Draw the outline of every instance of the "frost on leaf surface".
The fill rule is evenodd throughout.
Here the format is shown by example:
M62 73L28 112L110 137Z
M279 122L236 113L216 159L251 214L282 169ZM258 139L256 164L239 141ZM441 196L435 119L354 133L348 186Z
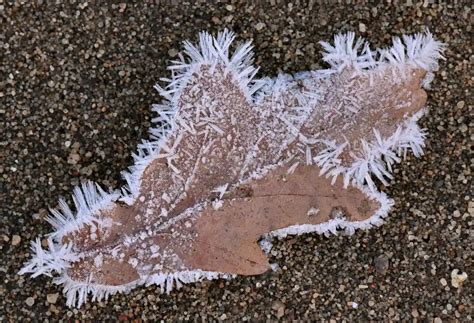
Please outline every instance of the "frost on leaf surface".
M54 229L44 250L39 240L32 244L33 256L20 273L55 275L54 282L63 285L69 306L79 306L89 299L100 300L118 292L127 292L139 285L157 284L163 292L169 292L183 284L207 279L228 278L238 275L256 275L271 269L265 253L271 249L271 238L314 232L328 235L343 231L351 235L356 229L366 229L382 224L394 202L378 190L377 182L387 185L392 177L392 166L401 161L410 149L417 157L423 153L425 133L416 123L425 111L426 95L425 90L431 80L444 47L428 33L394 39L392 47L375 51L351 33L336 36L333 44L323 42L323 57L330 69L303 72L293 75L281 74L274 78L256 78L257 68L252 65L252 46L247 42L230 51L235 35L227 30L214 37L202 32L196 45L185 41L183 53L169 66L171 77L163 80L167 85L156 87L165 100L152 108L158 114L148 140L143 140L134 154L134 164L122 174L127 184L118 191L107 192L94 183L86 183L75 189L73 196L75 207L71 209L63 200L48 219Z

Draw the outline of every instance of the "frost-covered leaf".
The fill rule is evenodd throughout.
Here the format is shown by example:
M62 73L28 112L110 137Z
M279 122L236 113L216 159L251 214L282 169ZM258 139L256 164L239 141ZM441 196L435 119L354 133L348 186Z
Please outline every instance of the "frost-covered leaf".
M185 52L169 68L173 73L166 86L155 86L166 101L152 108L157 112L156 127L150 129L151 139L140 144L134 156L134 165L122 174L128 185L115 192L106 192L92 182L74 190L75 211L62 201L48 219L55 229L48 241L50 249L43 249L38 239L32 246L33 256L20 273L56 275L55 281L63 286L70 306L81 306L90 294L94 300L141 285L156 284L168 292L182 284L201 280L258 274L271 269L262 247L268 252L273 237L312 232L330 234L342 230L350 234L357 228L365 229L381 224L393 202L377 189L374 179L388 185L393 164L399 162L410 149L416 156L421 155L425 134L415 123L425 110L426 94L422 87L428 86L443 46L428 33L394 40L393 48L374 51L351 33L336 36L334 44L321 43L325 49L323 59L331 65L330 69L259 79L254 78L258 69L252 66L252 53L250 43L240 45L232 54L229 49L235 36L226 30L215 37L201 32L197 46L185 41Z

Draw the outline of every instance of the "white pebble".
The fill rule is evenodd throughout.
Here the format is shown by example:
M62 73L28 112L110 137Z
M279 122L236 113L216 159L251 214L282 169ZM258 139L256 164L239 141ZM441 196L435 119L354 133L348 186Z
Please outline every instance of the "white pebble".
M25 301L26 304L31 307L32 306L34 305L35 301L36 300L32 297L28 297Z
M458 269L454 269L451 273L451 283L453 287L458 288L460 287L467 278L468 277L466 272L462 272L460 275Z

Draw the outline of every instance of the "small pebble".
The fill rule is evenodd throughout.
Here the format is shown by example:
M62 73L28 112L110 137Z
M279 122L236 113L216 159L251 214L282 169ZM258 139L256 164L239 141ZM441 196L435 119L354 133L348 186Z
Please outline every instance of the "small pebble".
M265 26L265 23L260 22L255 25L255 29L258 31L262 30Z
M14 246L17 246L21 241L21 237L18 235L13 235L11 240L11 244Z
M26 304L31 307L32 306L34 305L35 301L36 300L32 297L28 297L25 301Z
M47 299L48 303L53 304L55 304L57 300L59 295L58 293L53 293L55 294L47 294Z
M282 302L278 300L273 302L271 307L276 313L276 317L279 319L283 317L284 316L285 308L285 304Z
M470 216L474 217L474 201L469 201L468 206L468 212Z
M179 51L177 49L173 48L172 48L168 50L168 54L170 57L174 57L178 55Z
M379 255L381 256L377 256L374 260L374 264L376 271L380 274L385 275L389 266L389 261L386 255Z
M454 269L451 273L451 285L456 288L458 288L466 281L468 277L466 272L458 273L461 272L457 269Z
M74 165L78 163L79 162L81 158L79 154L73 151L69 154L68 158L67 163L70 164Z
M464 133L468 131L468 128L466 124L461 124L459 128L462 133Z

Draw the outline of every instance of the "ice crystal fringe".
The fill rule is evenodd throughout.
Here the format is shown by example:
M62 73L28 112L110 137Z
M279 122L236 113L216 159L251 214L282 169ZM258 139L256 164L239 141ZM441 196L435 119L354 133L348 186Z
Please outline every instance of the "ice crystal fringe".
M96 215L98 211L107 209L113 207L114 203L121 195L117 192L109 193L103 190L98 184L88 181L79 186L75 187L72 196L75 208L74 213L64 199L59 199L59 209L50 209L51 214L45 219L56 229L50 236L59 242L63 236L72 231L80 229L86 224L94 225L99 227L109 225L108 223L104 223L101 218Z
M362 187L358 187L371 199L379 202L381 206L370 218L362 221L348 221L344 218L337 218L317 225L303 224L294 225L284 228L272 231L265 235L259 242L261 249L267 254L270 252L273 246L272 241L273 238L283 239L289 235L297 235L309 233L313 233L322 234L326 236L337 235L340 230L344 230L345 234L349 235L353 235L357 229L368 230L375 226L379 226L383 224L385 219L388 215L390 210L394 204L393 200L387 197L385 193L372 191Z
M49 237L47 241L48 241L49 250L45 250L42 248L41 241L39 238L31 242L31 249L35 256L27 262L25 266L20 270L19 274L22 275L26 273L31 273L33 278L42 274L52 277L53 272L60 273L64 272L66 268L68 268L70 263L79 260L79 257L72 252L72 244L65 244L61 245L54 243L53 238Z
M444 43L434 40L430 31L426 32L408 36L403 34L402 39L398 37L394 37L392 41L392 47L385 49L378 49L374 51L370 49L369 43L360 38L355 41L355 35L352 31L345 34L339 34L334 37L334 45L321 41L320 43L326 51L323 55L323 60L332 67L328 70L319 71L328 75L341 71L344 67L351 66L358 70L371 69L382 66L390 66L401 67L407 64L414 68L422 68L428 72L423 81L423 85L426 89L433 78L432 72L437 70L438 66L437 61L444 58L441 54L445 47Z
M388 185L387 179L393 178L391 174L393 164L400 162L406 155L410 149L417 158L423 154L424 141L426 137L425 130L420 128L417 124L418 119L428 110L424 108L406 120L404 124L398 127L394 134L387 138L382 138L375 128L374 133L375 141L369 143L365 141L362 142L363 152L363 156L352 156L356 159L350 166L343 166L339 156L347 145L345 143L338 145L333 142L325 142L327 148L322 151L312 159L321 169L321 175L332 177L334 182L338 176L343 176L345 189L351 184L358 186L362 186L366 183L372 192L377 190L376 186L372 178L373 175L384 184Z
M380 226L383 222L383 220L387 215L394 203L393 201L387 197L385 193L379 192L374 192L361 187L360 189L371 199L380 203L380 208L369 218L363 221L347 221L344 217L332 219L333 220L316 225L307 224L295 225L273 231L267 234L268 238L276 237L283 238L289 235L297 235L305 233L313 233L323 234L328 237L331 234L337 234L339 229L344 229L346 234L352 235L356 229L368 230L374 226ZM269 250L268 241L262 243L266 250Z
M169 293L174 289L180 289L183 284L198 282L205 280L228 279L235 277L235 275L199 270L191 270L172 273L161 273L148 276L127 284L118 286L114 286L90 283L85 283L74 281L64 272L61 276L54 279L54 284L63 285L63 290L66 297L66 305L69 306L81 307L87 301L89 294L92 301L96 301L107 300L109 296L119 293L128 293L138 286L144 285L146 286L157 285L162 293Z

